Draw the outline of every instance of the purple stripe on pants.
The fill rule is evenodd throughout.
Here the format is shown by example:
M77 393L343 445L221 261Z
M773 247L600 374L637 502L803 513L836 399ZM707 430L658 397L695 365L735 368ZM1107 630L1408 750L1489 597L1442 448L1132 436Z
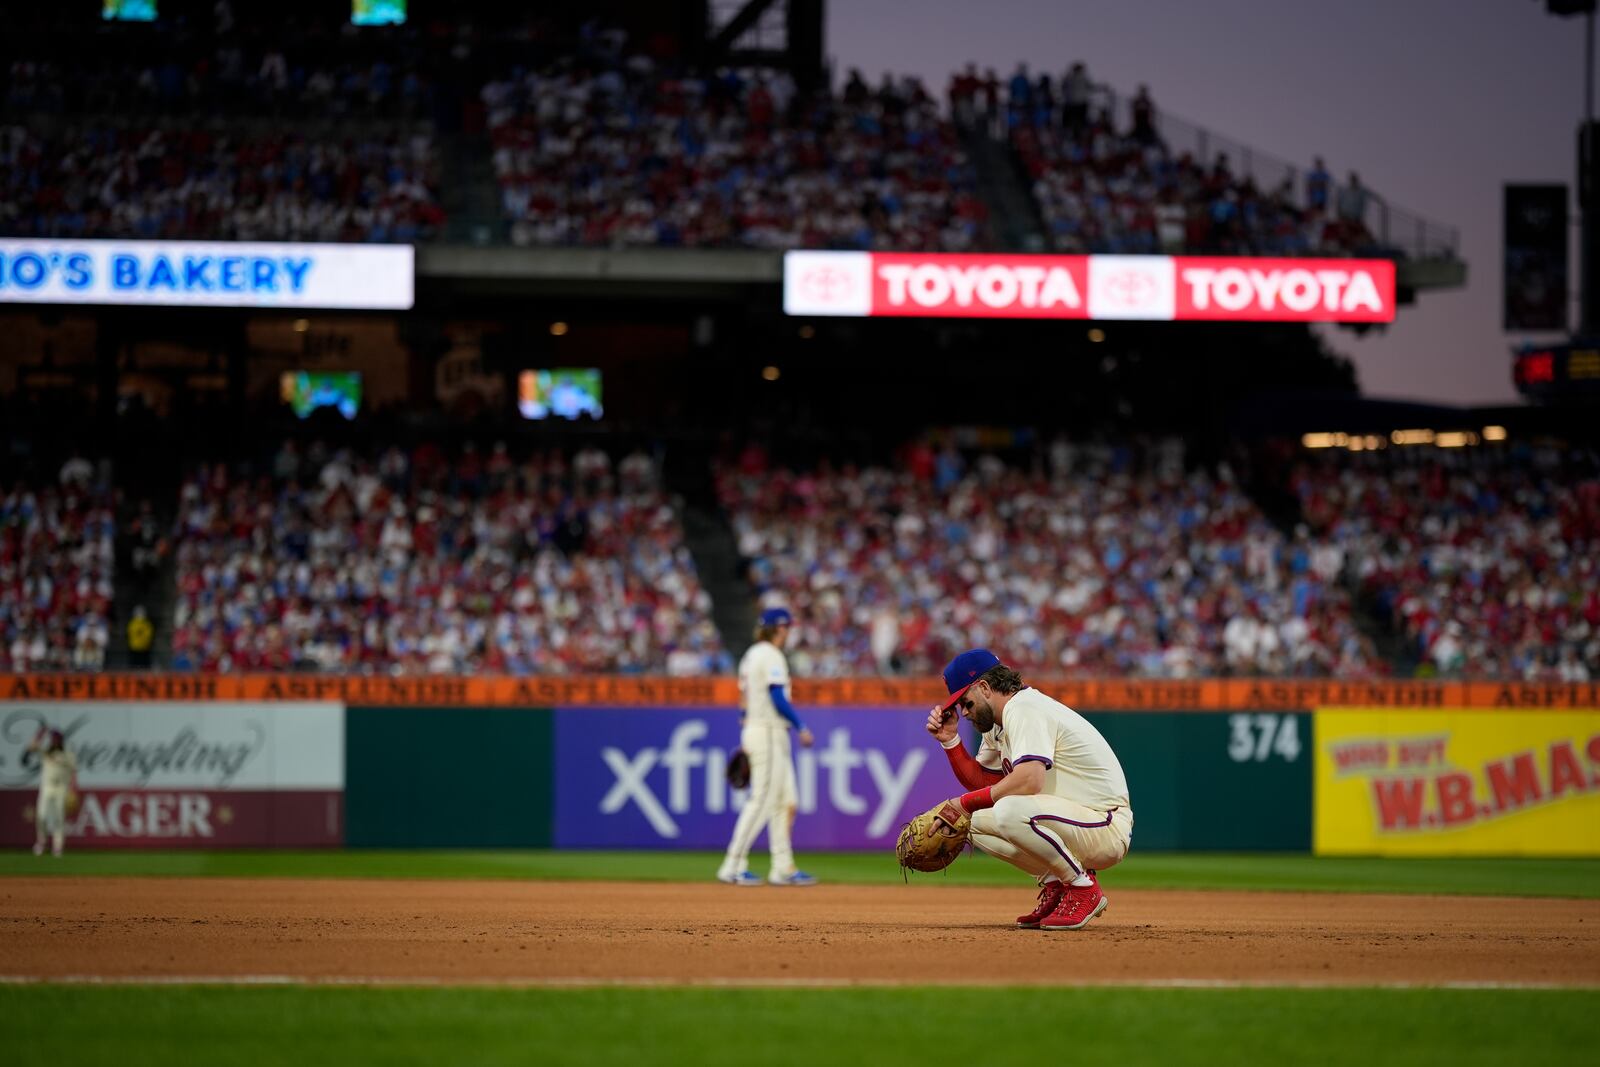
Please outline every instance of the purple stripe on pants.
M1055 836L1042 831L1037 825L1037 821L1043 819L1058 819L1062 821L1071 821L1048 815L1040 815L1029 818L1030 829L1047 842L1077 875L1081 876L1083 872L1073 860Z

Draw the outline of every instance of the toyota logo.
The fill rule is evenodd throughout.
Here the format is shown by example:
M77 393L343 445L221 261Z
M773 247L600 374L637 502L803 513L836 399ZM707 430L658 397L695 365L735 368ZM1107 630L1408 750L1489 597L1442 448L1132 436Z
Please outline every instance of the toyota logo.
M1129 269L1104 276L1101 280L1101 295L1110 303L1126 308L1143 308L1156 301L1159 288L1154 278L1144 271Z
M800 277L800 287L805 296L820 303L831 304L840 302L849 296L855 285L854 280L849 272L827 265L817 265L806 270Z

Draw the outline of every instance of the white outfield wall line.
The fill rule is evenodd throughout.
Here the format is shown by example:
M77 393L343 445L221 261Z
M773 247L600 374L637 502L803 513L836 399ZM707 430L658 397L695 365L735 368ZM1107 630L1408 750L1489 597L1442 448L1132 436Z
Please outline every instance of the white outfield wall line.
M697 979L637 978L598 979L578 977L515 979L468 979L437 977L330 976L262 975L130 976L84 975L45 976L0 975L0 985L170 986L191 985L235 987L351 987L554 989L643 989L666 988L763 989L927 988L954 983L840 978L701 978ZM1263 990L1274 989L1330 990L1335 989L1533 991L1600 991L1600 982L1583 983L1474 981L1417 982L1413 981L1341 982L1322 980L1271 981L1220 979L1169 978L1161 979L1099 980L1089 983L1007 982L1016 987L1080 988L1086 986L1135 989Z

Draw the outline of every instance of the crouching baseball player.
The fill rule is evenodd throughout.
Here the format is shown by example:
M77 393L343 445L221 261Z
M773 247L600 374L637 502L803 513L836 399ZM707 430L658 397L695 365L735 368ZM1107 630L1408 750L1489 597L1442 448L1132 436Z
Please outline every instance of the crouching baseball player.
M1075 711L1023 683L1020 675L987 649L974 649L958 655L943 671L950 700L930 711L925 728L942 744L957 779L970 791L940 808L958 822L970 815L970 839L978 848L1027 872L1041 884L1036 908L1016 920L1018 927L1051 930L1079 930L1108 908L1095 874L1123 860L1130 846L1133 818L1125 775L1119 761L1100 732ZM976 726L983 738L976 759L968 753L958 734L957 712Z

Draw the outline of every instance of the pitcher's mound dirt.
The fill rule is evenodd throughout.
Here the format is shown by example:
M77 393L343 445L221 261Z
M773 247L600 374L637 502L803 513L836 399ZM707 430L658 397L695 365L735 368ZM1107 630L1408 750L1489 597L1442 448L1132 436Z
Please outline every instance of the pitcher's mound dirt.
M596 981L961 982L981 959L1008 982L1083 983L1187 980L1336 983L1445 982L1600 984L1600 901L1491 898L1121 890L1109 885L1110 909L1082 932L1017 931L1012 924L1034 901L1026 882L1012 890L923 886L742 889L719 885L431 881L0 878L0 976L207 977L246 976L506 982Z

